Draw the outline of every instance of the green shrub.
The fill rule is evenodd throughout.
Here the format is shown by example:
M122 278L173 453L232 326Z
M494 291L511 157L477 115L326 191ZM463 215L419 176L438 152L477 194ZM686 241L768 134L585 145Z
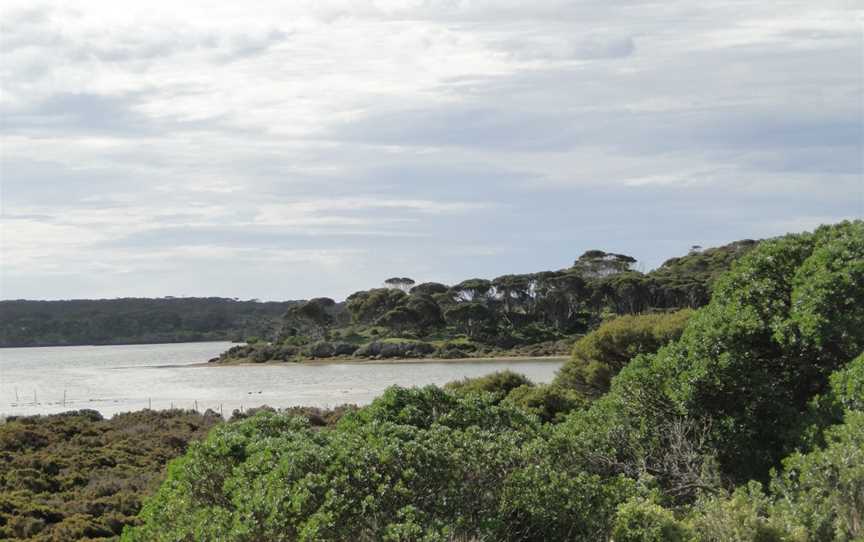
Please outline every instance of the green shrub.
M752 481L749 485L739 488L730 496L718 496L701 500L692 510L688 523L691 530L694 542L782 542L789 539L789 533L780 527L771 516L771 501L763 492L760 484Z
M778 497L777 511L786 518L786 522L809 534L811 540L846 542L857 541L864 538L864 412L849 410L846 414L844 423L828 429L826 433L826 446L806 454L796 453L783 460L783 471L772 481L772 490Z
M830 378L832 394L834 398L839 404L843 408L851 410L859 410L864 411L864 352L841 370L834 373Z
M650 501L638 498L627 501L618 507L612 532L612 539L616 542L684 542L687 538L687 532L683 525L676 520L672 512Z
M398 341L373 341L362 346L354 352L354 357L379 358L418 358L427 356L431 354L435 351L435 347L429 343L421 341L415 341L402 340Z
M124 532L124 541L199 540L451 540L458 539L521 540L567 539L586 542L596 540L597 533L607 533L617 505L629 495L630 483L622 479L607 480L585 473L560 471L545 452L537 420L512 407L494 404L489 395L470 394L462 398L431 386L419 389L392 388L368 407L344 416L335 427L313 430L304 419L267 412L215 429L205 441L191 445L187 455L171 464L168 479L141 512L142 526Z
M102 419L98 412L86 410L48 416L11 417L0 426L0 540L22 539L45 540L113 539L119 535L125 525L134 523L143 498L155 490L167 461L183 453L188 442L201 437L222 418L181 411L143 411L117 415L110 419Z
M499 401L507 396L512 390L523 386L532 387L533 383L525 376L509 370L502 370L484 376L472 378L467 378L445 384L444 388L450 391L462 394L469 393L477 393L482 392L494 394Z
M694 312L690 308L673 313L619 316L603 323L598 329L590 333L578 341L573 348L572 359L563 366L556 377L555 383L561 386L573 388L590 395L601 395L609 389L611 380L631 359L640 354L653 353L666 344L679 338L687 322Z
M586 405L586 400L582 395L574 390L560 387L552 384L547 385L523 385L511 390L505 398L504 402L518 407L537 416L545 423L562 421L567 414Z

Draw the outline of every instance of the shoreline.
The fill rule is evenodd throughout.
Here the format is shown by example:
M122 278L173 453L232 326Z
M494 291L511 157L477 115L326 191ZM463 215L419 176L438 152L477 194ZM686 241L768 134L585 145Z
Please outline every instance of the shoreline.
M256 366L283 366L306 365L327 365L340 364L363 365L419 364L436 363L468 363L473 362L484 363L507 362L536 362L540 363L559 362L566 362L570 356L564 355L557 356L504 356L496 357L492 356L457 358L405 358L371 359L344 358L316 359L305 360L296 362L288 361L273 361L259 362L243 361L223 363L215 362L204 362L186 365L182 367L215 367Z

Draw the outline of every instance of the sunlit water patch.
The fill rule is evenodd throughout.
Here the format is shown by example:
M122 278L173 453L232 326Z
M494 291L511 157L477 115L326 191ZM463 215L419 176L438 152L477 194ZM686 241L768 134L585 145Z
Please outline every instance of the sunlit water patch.
M213 409L227 414L235 409L269 405L274 407L301 406L330 407L347 403L366 404L391 385L414 386L441 384L466 377L474 377L505 369L524 374L536 382L549 382L562 362L548 360L382 363L371 362L229 366L200 366L204 362L231 346L226 342L146 345L92 346L0 349L0 415L48 414L83 408L98 410L104 415L145 408Z

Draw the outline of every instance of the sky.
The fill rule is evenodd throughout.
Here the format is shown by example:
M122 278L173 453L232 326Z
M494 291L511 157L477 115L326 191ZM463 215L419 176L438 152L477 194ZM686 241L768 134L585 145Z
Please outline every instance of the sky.
M451 283L467 278L565 268L588 248L630 254L645 271L697 245L714 246L739 239L770 237L864 215L864 49L861 10L854 1L626 0L429 0L155 1L67 1L51 3L5 0L0 8L0 200L2 207L0 298L46 299L184 296L218 296L275 300L328 296L339 299L395 275Z

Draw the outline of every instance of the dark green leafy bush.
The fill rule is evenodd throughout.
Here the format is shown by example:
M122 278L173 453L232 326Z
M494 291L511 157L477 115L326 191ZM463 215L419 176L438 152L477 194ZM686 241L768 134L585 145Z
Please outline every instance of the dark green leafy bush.
M314 431L304 419L265 412L237 423L219 427L204 442L192 445L186 456L170 465L169 478L142 513L143 526L126 532L124 540L379 540L388 539L425 540L483 539L502 540L596 539L597 533L608 532L617 504L628 496L631 485L624 479L607 481L588 473L560 472L547 458L536 419L508 406L496 405L489 394L458 397L434 387L411 390L392 388L368 407L343 417L334 428Z
M676 520L672 512L647 499L637 498L628 501L618 507L611 538L616 542L683 542L688 539L686 530L682 524Z
M507 394L504 402L522 409L537 416L542 422L555 423L563 421L567 414L575 410L586 406L587 402L583 395L576 391L553 384L547 385L524 385L514 389Z
M531 387L533 384L526 376L507 370L503 370L485 376L473 378L466 378L462 380L451 382L445 385L446 389L459 393L477 393L482 392L494 394L498 400L502 399L512 391L523 386Z

